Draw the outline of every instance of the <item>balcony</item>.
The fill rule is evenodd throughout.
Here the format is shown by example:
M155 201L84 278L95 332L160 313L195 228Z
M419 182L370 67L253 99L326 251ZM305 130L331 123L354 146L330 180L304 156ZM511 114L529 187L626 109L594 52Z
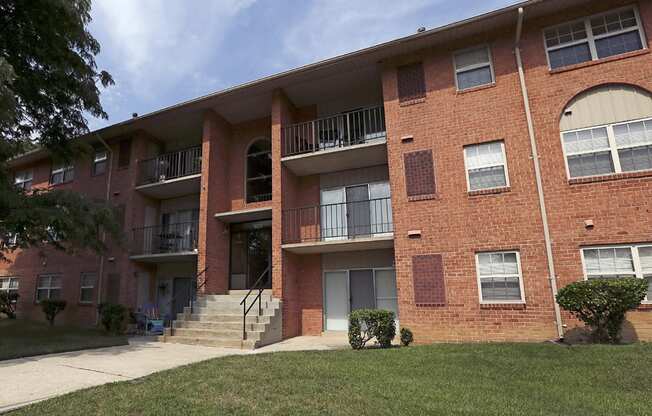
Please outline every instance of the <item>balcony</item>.
M328 117L291 125L283 128L282 135L282 162L297 175L302 176L377 165L387 163L385 115L383 106L377 106L348 112Z
M283 225L282 245L283 249L297 253L319 253L388 248L393 247L393 227L391 203L391 198L382 198L314 206L285 210L282 215Z
M194 193L199 193L200 188L202 152L201 146L197 146L179 151L163 154L153 158L139 161L138 168L137 185L136 189L151 197L162 199L171 198Z
M131 259L147 262L194 261L197 255L198 239L198 221L186 222L136 228L133 231L133 242Z

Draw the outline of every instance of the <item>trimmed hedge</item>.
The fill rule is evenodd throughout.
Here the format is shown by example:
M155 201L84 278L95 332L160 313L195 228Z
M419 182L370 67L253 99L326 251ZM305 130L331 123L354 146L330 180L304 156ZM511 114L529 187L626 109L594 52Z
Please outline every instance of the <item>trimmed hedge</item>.
M360 309L352 312L349 317L349 329L348 334L351 347L357 350L364 348L367 342L375 338L381 348L387 348L391 346L391 342L394 338L396 334L395 317L394 312L378 309Z
M16 319L16 303L19 297L18 293L14 292L0 291L0 314L4 314L10 319Z
M53 326L56 317L60 312L64 310L67 304L66 300L44 299L39 302L48 322Z
M116 335L123 333L125 331L129 313L128 309L124 306L119 304L103 303L97 306L100 316L100 321L105 330Z
M593 279L571 283L559 290L556 298L559 306L570 312L591 328L593 340L601 343L605 342L616 343L620 342L620 333L626 312L638 307L647 294L648 283L645 279L631 278L619 278L615 279Z
M405 346L409 346L409 344L413 342L413 334L411 330L408 328L404 327L400 329L400 337L401 345Z

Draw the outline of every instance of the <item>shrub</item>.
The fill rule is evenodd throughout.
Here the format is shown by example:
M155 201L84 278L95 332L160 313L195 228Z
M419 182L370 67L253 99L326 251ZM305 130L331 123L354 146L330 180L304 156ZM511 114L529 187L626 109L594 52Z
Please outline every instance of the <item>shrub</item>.
M411 343L413 342L413 335L412 331L408 328L404 328L406 327L400 329L400 339L401 343L403 346L407 346Z
M101 323L106 331L116 335L124 332L126 326L129 310L124 306L119 304L103 303L98 306L98 309Z
M0 314L4 314L10 319L15 319L16 317L15 310L17 301L19 297L18 293L14 292L10 292L2 291L0 294Z
M572 313L591 328L592 338L597 342L605 342L618 343L620 339L620 331L627 311L636 308L646 296L648 283L645 279L631 278L619 278L617 279L594 279L572 283L559 290L556 298L559 305L564 309Z
M60 312L64 310L67 304L65 300L49 299L44 299L40 301L41 308L45 315L47 321L53 326L56 317Z
M395 336L396 332L395 321L395 314L391 311L375 309L361 309L351 313L349 317L349 343L353 349L362 349L369 340L376 338L378 344L383 348L391 347L391 342Z

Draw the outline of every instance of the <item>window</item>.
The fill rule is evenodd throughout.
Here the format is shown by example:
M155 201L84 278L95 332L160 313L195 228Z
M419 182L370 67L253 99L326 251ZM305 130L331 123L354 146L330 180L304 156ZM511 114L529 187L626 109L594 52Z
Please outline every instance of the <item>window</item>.
M648 119L630 122L611 124L604 126L565 132L562 133L563 146L566 158L569 178L573 178L618 173L639 171L652 169L652 118Z
M52 165L52 170L50 178L50 184L53 185L60 184L72 181L74 177L74 168L72 164L59 163Z
M522 276L519 256L519 252L492 252L490 253L480 253L476 254L476 263L480 296L481 303L524 303L525 301L523 290Z
M494 76L489 47L483 46L483 47L464 50L454 53L455 76L457 89L460 91L479 86L490 84L494 83Z
M128 167L130 163L131 147L131 139L122 139L119 143L118 167Z
M13 293L17 293L19 288L19 279L16 277L8 277L2 276L4 277L0 277L0 292Z
M36 301L38 302L44 299L60 299L61 293L61 275L57 274L46 274L38 276L38 284L36 294Z
M397 68L397 85L399 100L400 103L404 103L425 98L426 94L424 72L422 62L415 63L401 66Z
M595 247L585 248L581 250L585 279L603 278L613 278L634 277L648 280L648 290L646 301L652 301L652 244L641 245L604 247Z
M93 303L94 290L96 279L96 273L82 273L80 277L80 303Z
M31 189L33 178L33 172L30 170L26 170L24 171L16 172L14 182L16 187L28 191Z
M504 144L503 140L481 144L465 146L464 151L468 190L472 191L504 187L509 185L506 162Z
M637 10L631 7L585 18L544 30L545 44L550 68L553 69L643 49L645 42Z
M92 168L92 175L96 176L104 174L106 170L107 166L108 155L106 150L96 150L95 153Z
M271 149L271 142L266 139L255 141L250 147L247 152L246 163L246 199L248 203L271 200L272 196L272 172Z

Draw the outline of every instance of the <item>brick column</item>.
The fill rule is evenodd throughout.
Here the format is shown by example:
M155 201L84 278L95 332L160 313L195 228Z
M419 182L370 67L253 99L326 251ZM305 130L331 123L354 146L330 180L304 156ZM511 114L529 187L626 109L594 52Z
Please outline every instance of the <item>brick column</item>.
M231 136L231 126L219 115L212 111L208 111L204 114L202 141L202 168L199 221L198 262L198 272L208 268L198 285L207 279L206 286L201 290L206 293L225 293L229 286L229 230L227 225L214 218L214 214L228 209L227 193L228 189L228 152Z

